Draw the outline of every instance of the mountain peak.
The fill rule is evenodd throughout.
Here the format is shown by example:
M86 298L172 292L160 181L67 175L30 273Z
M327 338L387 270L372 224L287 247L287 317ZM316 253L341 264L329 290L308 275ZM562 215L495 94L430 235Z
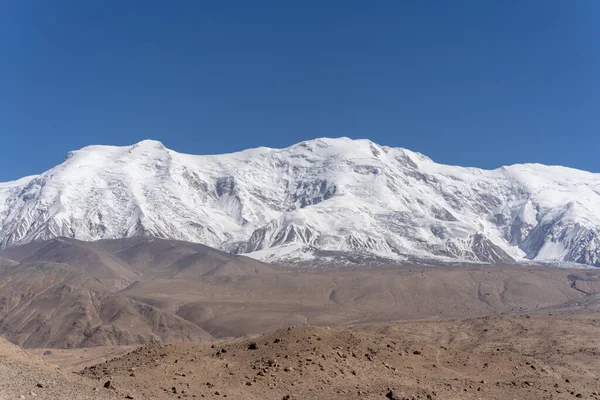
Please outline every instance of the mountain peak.
M600 265L600 175L536 165L522 165L489 171L436 164L424 155L400 148L381 146L368 139L315 138L283 149L258 148L225 155L198 156L176 153L155 140L145 140L130 146L89 146L71 153L65 162L41 175L0 185L0 248L60 236L86 240L140 236L152 236L198 242L227 251L242 253L265 260L316 263L373 259L394 262L435 259L444 261L495 262L506 260L564 261Z
M153 149L157 149L162 150L166 149L166 148L162 142L156 140L150 139L144 139L132 145L131 148Z

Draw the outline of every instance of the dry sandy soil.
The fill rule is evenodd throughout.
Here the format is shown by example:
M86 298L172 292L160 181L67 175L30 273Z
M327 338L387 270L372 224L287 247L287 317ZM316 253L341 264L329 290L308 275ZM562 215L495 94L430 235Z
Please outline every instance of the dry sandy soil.
M64 370L78 371L84 365L105 356L112 357L102 363L84 368L79 374L81 379L88 379L90 386L101 387L109 380L111 389L101 389L98 394L113 394L120 398L155 399L205 398L210 399L385 399L390 391L399 399L596 399L600 398L600 313L572 311L552 315L487 317L464 320L430 321L358 325L346 328L336 328L301 326L243 338L196 343L154 344L132 349L109 348L62 350L45 357L47 362L61 365ZM40 388L38 398L59 398L46 396Z
M0 399L4 400L21 399L45 399L60 400L64 399L85 400L91 399L110 400L122 399L123 397L116 392L103 389L99 382L87 379L71 373L66 373L56 366L51 365L40 358L32 355L16 346L11 344L0 338Z

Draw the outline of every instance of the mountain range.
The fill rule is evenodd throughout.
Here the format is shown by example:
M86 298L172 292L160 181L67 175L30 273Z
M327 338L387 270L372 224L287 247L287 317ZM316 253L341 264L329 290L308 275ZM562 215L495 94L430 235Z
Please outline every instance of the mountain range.
M285 149L257 148L230 154L204 156L183 154L168 149L160 142L148 140L129 146L90 146L69 153L61 164L41 174L0 184L0 249L58 237L64 237L88 241L142 236L182 240L204 244L229 253L243 254L262 261L310 265L370 263L435 262L477 262L503 264L517 262L556 263L575 263L600 266L600 175L565 167L534 164L513 165L492 170L443 165L413 151L379 145L368 140L334 139L323 138L299 143Z
M235 337L264 332L294 325L314 325L335 326L364 323L435 318L458 318L513 313L568 309L597 309L600 302L600 278L594 269L575 274L571 269L535 267L463 265L451 269L418 265L383 268L379 267L307 268L271 266L245 256L233 255L197 243L145 237L133 237L89 242L66 238L37 241L0 250L0 335L23 347L66 348L125 345L159 342L197 341L214 338Z

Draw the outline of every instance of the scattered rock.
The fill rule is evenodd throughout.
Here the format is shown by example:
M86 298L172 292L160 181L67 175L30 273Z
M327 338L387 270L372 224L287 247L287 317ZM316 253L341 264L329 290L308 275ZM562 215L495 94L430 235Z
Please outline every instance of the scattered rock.
M248 344L248 349L250 350L254 350L258 349L258 347L256 342L252 342Z
M391 389L386 395L386 399L387 398L391 400L403 400L404 398L404 396L393 392Z

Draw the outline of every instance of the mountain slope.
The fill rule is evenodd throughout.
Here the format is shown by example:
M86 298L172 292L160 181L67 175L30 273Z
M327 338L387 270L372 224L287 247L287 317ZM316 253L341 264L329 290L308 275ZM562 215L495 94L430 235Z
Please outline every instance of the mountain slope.
M269 266L259 261L243 256L229 254L210 247L195 243L145 237L133 237L115 240L103 240L88 242L61 237L45 241L36 241L23 245L0 250L0 267L5 263L12 265L20 263L52 262L66 264L82 270L114 291L119 290L138 280L150 278L168 278L197 277L208 275L221 274L225 271L230 271L232 275L248 275L273 272Z
M0 400L26 399L53 400L58 399L81 400L114 400L123 399L125 395L119 392L102 388L103 382L91 380L63 370L40 357L32 355L18 347L0 338Z
M171 313L110 291L97 279L93 278L81 269L64 264L48 262L38 262L30 264L24 263L14 266L0 267L0 334L9 340L23 347L73 347L107 345L120 345L169 340L198 340L210 338L210 335L195 325Z
M21 263L27 263L48 262L65 264L77 267L87 272L90 276L99 280L105 284L114 288L114 290L123 288L136 279L138 274L125 262L112 254L94 249L90 243L64 238L59 238L47 241L36 241L23 245L0 250L2 257Z
M40 175L0 184L0 248L61 236L89 240L138 236L151 236L198 242L230 252L243 253L262 260L312 263L335 261L424 259L506 263L514 260L565 261L600 266L600 175L567 168L536 165L516 165L491 171L437 164L425 156L404 149L381 146L369 141L340 138L308 141L283 149L258 148L231 154L203 156L181 154L167 149L159 142L144 141L129 147L92 146L70 153L63 163Z
M123 288L139 286L141 281L157 279L161 282L187 282L194 279L219 277L223 280L232 280L260 275L269 276L273 271L269 266L250 258L232 255L195 243L149 238L134 237L124 239L87 242L65 238L33 242L23 245L0 250L0 335L24 347L75 347L105 345L117 345L172 340L198 340L212 337L206 331L176 314L177 308L161 309L161 299L152 299L148 302L123 295ZM176 286L172 293L180 293Z

